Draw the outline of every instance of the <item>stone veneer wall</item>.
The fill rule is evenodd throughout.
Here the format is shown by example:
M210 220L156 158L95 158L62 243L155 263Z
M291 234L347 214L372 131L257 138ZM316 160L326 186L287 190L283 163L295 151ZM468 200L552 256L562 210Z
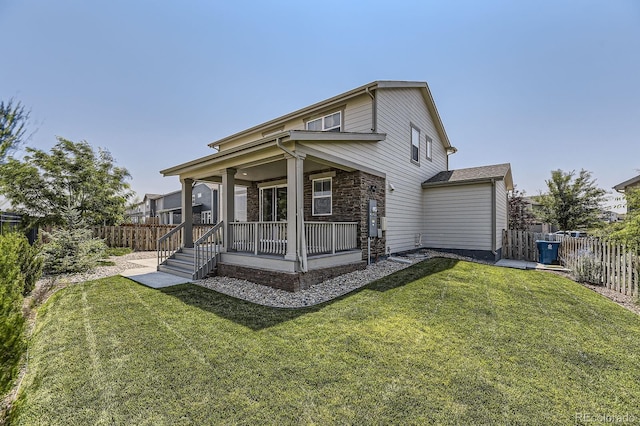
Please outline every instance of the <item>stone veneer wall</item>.
M306 273L287 273L222 263L219 263L217 267L217 275L222 276L226 276L245 280L278 289L294 292L307 289L313 285L321 282L347 273L366 268L366 262L360 262L321 269L311 270Z
M385 213L385 179L360 171L349 172L336 169L329 169L304 174L304 205L305 221L349 222L358 221L359 246L362 250L362 259L366 261L367 255L368 205L369 198L377 201L378 211L378 217L383 217ZM335 170L336 175L332 180L332 216L312 216L312 181L308 178L312 175ZM374 259L385 254L385 237L381 238L373 238L371 246L371 254Z
M342 222L358 222L359 246L363 251L362 259L366 261L367 253L367 226L368 200L373 199L377 201L378 211L378 217L385 217L385 179L360 171L349 172L337 169L327 169L325 170L304 173L304 198L303 202L305 221ZM336 175L332 180L332 214L328 216L312 216L312 181L308 178L312 175L335 170ZM247 221L259 221L259 189L255 181L251 186L247 187ZM374 259L385 254L385 238L373 238L371 248L372 258ZM277 181L287 178L285 176L268 180Z

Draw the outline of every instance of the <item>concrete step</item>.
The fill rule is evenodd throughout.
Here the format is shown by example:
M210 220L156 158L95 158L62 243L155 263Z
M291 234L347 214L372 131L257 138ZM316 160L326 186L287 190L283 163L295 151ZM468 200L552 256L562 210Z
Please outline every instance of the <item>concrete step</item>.
M176 253L180 253L190 255L193 257L195 253L195 249L193 248L189 248L183 247Z
M194 265L193 259L185 260L177 258L170 258L164 263L167 265L178 268L193 271Z
M194 258L193 254L179 252L175 252L177 253L174 253L173 258L193 264Z
M193 274L192 270L186 270L172 266L166 265L161 265L158 267L158 271L174 275L192 280L193 278Z

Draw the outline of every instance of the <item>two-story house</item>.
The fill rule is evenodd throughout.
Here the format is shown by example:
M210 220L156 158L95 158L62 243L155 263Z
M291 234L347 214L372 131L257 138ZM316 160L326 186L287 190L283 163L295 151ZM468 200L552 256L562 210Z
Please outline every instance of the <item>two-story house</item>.
M188 253L201 260L203 247L217 246L208 261L196 260L191 272L169 258L160 269L170 271L182 267L193 277L199 277L217 263L217 274L239 277L294 291L329 277L363 267L367 261L386 255L422 248L435 248L493 259L499 258L502 245L502 230L507 227L507 191L513 187L510 166L505 164L449 171L449 156L457 152L449 140L427 84L423 82L376 81L221 139L210 144L218 152L160 171L165 176L178 176L182 184L181 198L191 200L193 182L214 182L222 184L221 220L214 239L193 242L192 217L182 217L182 246L169 249ZM247 221L239 221L235 214L234 195L237 187L246 188Z
M172 225L181 223L182 207L181 189L164 194L145 194L143 200L132 207L126 214L130 222L136 224L146 224L151 223ZM192 191L192 197L190 203L192 207L192 216L195 224L217 224L219 217L219 192L217 184L199 182L194 184Z

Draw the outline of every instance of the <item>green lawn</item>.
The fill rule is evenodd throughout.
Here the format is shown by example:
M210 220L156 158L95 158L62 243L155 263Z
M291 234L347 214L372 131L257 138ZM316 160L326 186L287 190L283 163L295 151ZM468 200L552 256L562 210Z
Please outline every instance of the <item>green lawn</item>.
M252 305L190 284L163 291L153 290L118 277L72 286L56 294L41 308L30 350L29 370L13 415L13 423L26 425L163 424L443 424L575 424L577 412L640 419L640 318L578 284L549 273L515 270L435 258L399 272L331 303L294 311Z

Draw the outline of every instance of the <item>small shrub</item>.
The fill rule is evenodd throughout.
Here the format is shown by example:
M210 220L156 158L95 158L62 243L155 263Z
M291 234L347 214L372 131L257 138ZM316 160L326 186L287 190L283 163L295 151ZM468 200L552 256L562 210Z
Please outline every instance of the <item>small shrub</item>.
M4 394L9 389L17 371L20 359L26 347L24 339L25 318L22 313L23 293L25 286L25 281L21 269L21 261L18 248L21 244L22 235L12 233L0 236L0 394Z
M47 273L54 274L86 272L96 267L100 259L102 259L107 248L103 240L93 238L90 230L86 229L77 210L70 208L65 211L66 223L64 227L58 228L49 233L44 233L48 241L43 248L44 268Z
M38 279L41 277L43 269L43 264L44 260L39 247L35 246L31 246L26 238L21 238L17 248L20 261L21 272L24 279L23 295L26 296L32 292Z
M573 277L576 281L581 282L598 283L602 272L601 264L596 259L592 252L579 252L576 256L575 266L572 272Z

